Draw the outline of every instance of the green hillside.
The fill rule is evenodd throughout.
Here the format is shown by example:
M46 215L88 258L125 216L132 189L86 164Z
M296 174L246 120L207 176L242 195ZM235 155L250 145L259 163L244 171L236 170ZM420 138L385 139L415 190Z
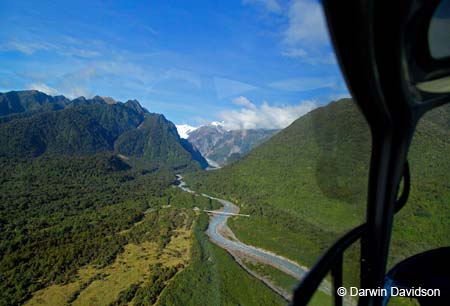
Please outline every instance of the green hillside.
M35 158L43 155L59 157L63 155L74 156L89 155L108 152L117 152L129 158L151 165L177 168L196 167L206 167L207 163L199 153L188 143L180 138L173 123L169 121L162 115L150 113L135 100L131 100L124 103L115 101L110 98L95 97L89 100L83 97L71 100L61 97L52 97L37 91L22 91L0 94L0 103L5 110L4 115L0 117L0 156L6 157Z
M76 107L57 111L41 113L28 118L14 120L3 124L0 133L0 155L5 156L36 157L44 154L83 155L113 150L113 145L116 138L125 131L135 128L143 119L143 115L123 105L94 105Z
M370 149L370 134L367 124L351 100L344 99L313 111L297 120L291 125L251 152L241 160L220 170L193 174L186 180L200 190L227 197L240 205L243 213L251 214L251 218L236 219L230 223L238 237L245 242L277 252L308 266L312 265L324 250L344 232L364 221ZM396 223L392 248L391 264L410 254L429 248L448 244L450 208L449 171L450 167L449 106L435 110L420 122L409 157L412 174L412 189L409 203L399 215ZM347 262L354 262L357 250L353 249L347 256Z
M148 114L138 128L127 131L120 136L115 143L115 151L126 156L131 156L151 161L156 161L171 165L183 166L188 165L194 160L200 163L201 167L207 167L206 162L197 151L195 151L189 143L179 137L175 125L166 119L163 115L155 114Z

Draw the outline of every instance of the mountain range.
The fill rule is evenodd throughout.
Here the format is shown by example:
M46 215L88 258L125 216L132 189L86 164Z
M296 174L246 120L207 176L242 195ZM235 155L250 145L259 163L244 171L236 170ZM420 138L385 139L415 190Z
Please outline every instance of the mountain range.
M255 129L227 130L221 123L214 122L197 128L187 125L181 125L177 126L179 133L187 138L187 139L202 155L212 167L218 168L222 167L239 159L251 150L265 141L280 130Z
M270 138L278 130L227 130L218 123L197 128L186 125L176 126L162 115L151 113L140 105L139 101L131 100L123 103L108 97L96 96L90 99L82 97L71 100L63 96L52 96L34 90L0 93L0 123L2 127L0 134L0 156L35 157L42 155L57 154L62 155L95 154L101 152L111 152L153 163L168 164L175 167L185 167L193 162L204 168L208 166L219 167L239 159L253 148Z
M61 96L52 97L41 92L34 91L14 91L0 94L0 156L22 158L38 157L44 155L58 156L67 155L88 155L107 152L118 154L125 159L136 159L151 164L156 164L178 168L194 166L206 167L207 163L198 151L194 149L190 143L179 137L175 125L160 114L151 113L140 105L137 100L130 100L124 103L108 98L97 96L89 100L83 97L71 100Z

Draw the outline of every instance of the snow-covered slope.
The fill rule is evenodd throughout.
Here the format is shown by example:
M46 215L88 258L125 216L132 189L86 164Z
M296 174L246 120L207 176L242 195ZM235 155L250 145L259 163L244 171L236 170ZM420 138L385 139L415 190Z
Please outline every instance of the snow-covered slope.
M181 138L187 139L190 133L198 128L199 127L194 127L187 124L184 124L180 125L176 125L177 131Z

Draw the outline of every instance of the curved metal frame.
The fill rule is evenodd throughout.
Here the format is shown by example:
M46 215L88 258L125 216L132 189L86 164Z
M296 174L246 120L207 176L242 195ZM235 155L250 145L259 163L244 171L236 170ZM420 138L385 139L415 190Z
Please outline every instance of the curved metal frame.
M322 0L332 40L341 68L349 88L370 127L372 138L372 147L367 204L366 223L349 232L327 251L296 289L293 302L294 305L306 305L320 282L331 269L335 286L342 284L342 255L344 250L361 237L361 251L360 288L383 288L394 214L405 205L409 191L409 172L407 162L408 151L417 123L423 114L433 108L450 102L450 93L438 94L422 92L415 87L415 82L450 75L450 59L436 60L432 58L428 49L428 44L424 45L430 19L440 0L348 0L344 1ZM382 305L383 297L361 297L358 305ZM397 191L402 177L406 179L404 193L397 202ZM336 295L335 305L341 305L343 300Z
M337 294L337 288L342 287L342 275L343 255L346 249L366 234L368 224L364 223L350 231L331 246L316 263L314 266L297 287L294 293L293 304L300 306L307 305L310 300L324 278L331 270L333 281L333 295L336 306L342 305L342 297ZM403 184L404 187L401 195L397 201L395 207L396 207L395 212L400 211L406 203L410 192L410 172L409 165L407 162L404 167L403 178L404 179Z

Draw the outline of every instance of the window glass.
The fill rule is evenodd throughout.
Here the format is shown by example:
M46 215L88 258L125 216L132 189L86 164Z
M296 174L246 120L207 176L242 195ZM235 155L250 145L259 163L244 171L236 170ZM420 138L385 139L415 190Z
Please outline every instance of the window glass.
M428 40L430 52L432 56L436 59L441 59L450 56L450 0L443 0L438 6L431 20L429 27L428 36Z
M414 136L408 157L411 174L411 189L407 204L395 216L388 263L388 270L411 256L430 250L449 245L450 221L450 190L448 186L450 179L450 155L450 105L445 105L431 111L424 116L420 121Z

